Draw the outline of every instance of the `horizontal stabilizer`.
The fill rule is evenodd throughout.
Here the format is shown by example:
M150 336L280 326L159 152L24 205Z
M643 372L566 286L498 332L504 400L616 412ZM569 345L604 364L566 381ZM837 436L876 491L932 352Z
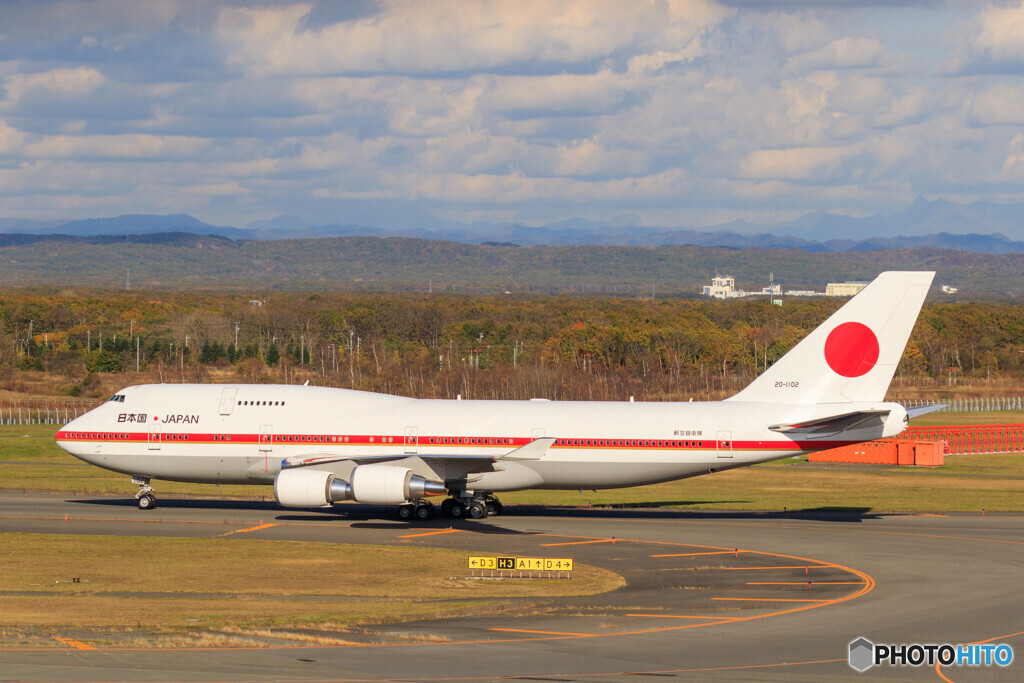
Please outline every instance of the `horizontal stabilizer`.
M909 419L947 408L949 404L930 404L932 405L915 406L917 407L905 408Z
M871 418L883 418L889 415L890 410L886 409L879 410L867 410L851 412L819 418L802 422L777 424L769 426L770 430L783 433L795 433L806 435L816 434L820 435L836 433L855 428Z

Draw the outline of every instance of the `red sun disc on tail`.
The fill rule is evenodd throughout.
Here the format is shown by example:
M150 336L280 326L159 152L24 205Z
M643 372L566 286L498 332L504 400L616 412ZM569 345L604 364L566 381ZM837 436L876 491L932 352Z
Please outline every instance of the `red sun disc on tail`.
M879 356L879 346L877 338L870 328L859 322L848 322L840 325L831 331L826 340L824 348L825 358L830 368L839 375L846 377L859 377L870 371L875 365Z

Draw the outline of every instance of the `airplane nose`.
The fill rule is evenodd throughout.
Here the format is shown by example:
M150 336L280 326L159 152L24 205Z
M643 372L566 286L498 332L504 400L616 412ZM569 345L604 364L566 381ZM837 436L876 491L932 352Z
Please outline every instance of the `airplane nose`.
M56 433L55 438L56 445L63 450L72 455L88 462L90 460L86 457L86 450L89 446L90 442L88 434L92 431L90 413L85 414L69 422Z

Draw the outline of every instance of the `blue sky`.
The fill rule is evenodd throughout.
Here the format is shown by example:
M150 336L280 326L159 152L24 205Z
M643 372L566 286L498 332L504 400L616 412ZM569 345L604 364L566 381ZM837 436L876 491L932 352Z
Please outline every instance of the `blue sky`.
M858 216L898 211L919 196L957 201L1024 202L1024 2L1017 2L665 0L654 2L610 0L251 2L79 0L0 2L0 217L38 219L102 217L128 213L188 213L210 223L237 225L295 215L308 222L423 227L437 221L546 223L572 217L647 225L706 226L738 219L761 223L790 219L817 209Z

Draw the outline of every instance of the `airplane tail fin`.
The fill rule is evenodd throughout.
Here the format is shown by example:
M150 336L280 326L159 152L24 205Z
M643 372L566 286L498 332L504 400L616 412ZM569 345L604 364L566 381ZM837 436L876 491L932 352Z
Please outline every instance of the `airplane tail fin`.
M726 400L796 404L836 403L883 400L934 276L934 272L884 272L743 390Z

